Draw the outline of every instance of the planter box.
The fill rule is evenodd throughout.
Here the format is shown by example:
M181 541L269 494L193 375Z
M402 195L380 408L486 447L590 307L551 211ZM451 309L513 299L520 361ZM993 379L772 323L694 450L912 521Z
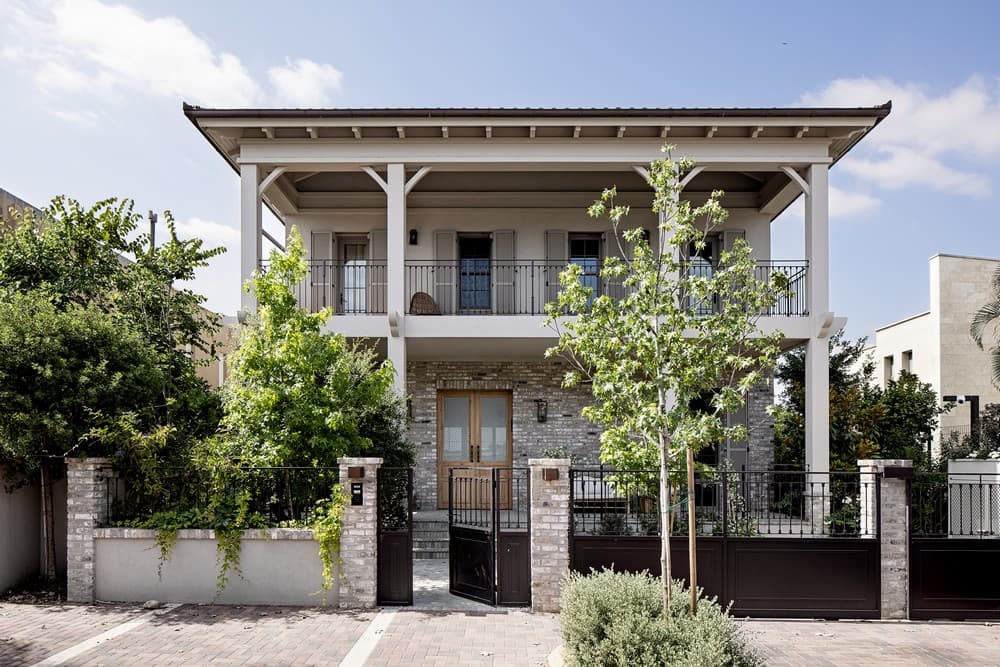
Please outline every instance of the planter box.
M1000 461L976 459L959 459L948 461L948 483L949 537L1000 537Z
M95 598L104 601L138 602L153 599L163 602L279 605L322 605L322 564L318 556L319 546L309 529L274 529L245 531L242 539L240 563L242 574L230 570L227 588L216 599L216 578L219 571L214 530L180 530L171 558L163 563L161 576L157 575L160 551L155 542L156 531L151 530L108 528L95 530ZM328 605L336 606L338 587L335 581L325 600Z

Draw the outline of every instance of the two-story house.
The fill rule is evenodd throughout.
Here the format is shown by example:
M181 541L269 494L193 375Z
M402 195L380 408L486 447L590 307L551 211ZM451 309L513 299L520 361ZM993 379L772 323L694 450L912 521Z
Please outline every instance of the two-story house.
M241 280L246 280L263 262L262 204L269 206L287 228L298 227L309 252L310 276L298 295L305 308L334 307L328 327L349 337L371 339L395 366L399 391L410 397L410 435L417 447L416 496L421 508L447 505L447 468L462 466L510 466L558 445L593 463L597 457L598 429L579 416L590 393L561 389L562 367L542 356L556 336L544 323L544 305L558 290L558 273L568 262L582 265L587 283L602 293L619 294L623 286L604 282L597 273L602 260L618 250L605 229L585 212L604 187L616 185L620 202L632 205L631 224L647 228L655 245L657 229L645 169L667 143L675 145L674 155L693 157L698 165L683 178L684 196L698 202L714 189L723 189L730 218L702 254L689 260L709 271L723 248L745 236L764 272L786 272L796 294L761 317L763 329L784 331L786 346L807 345L807 464L815 472L828 470L828 335L844 322L829 310L828 170L890 112L889 104L874 108L698 109L213 109L185 106L184 113L239 175L241 186ZM724 454L739 468L762 469L770 464L772 431L762 422L773 391L766 386L750 395L747 410L730 418L746 420L752 431L749 443L724 443ZM801 257L771 257L770 223L800 195L805 197L805 246ZM254 308L253 294L244 294L243 309Z

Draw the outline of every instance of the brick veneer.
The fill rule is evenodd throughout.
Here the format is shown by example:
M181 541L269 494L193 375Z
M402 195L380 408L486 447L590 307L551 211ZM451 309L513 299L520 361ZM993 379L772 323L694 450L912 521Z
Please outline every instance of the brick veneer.
M363 505L358 506L352 505L349 500L344 512L340 545L341 570L339 580L339 607L344 608L374 608L376 603L377 569L377 474L382 462L382 458L339 458L339 482L350 496L352 482L362 484ZM349 467L360 466L364 468L364 476L359 479L349 479Z
M530 469L530 528L531 552L530 561L532 610L557 613L560 609L561 589L570 566L569 541L570 501L570 461L566 459L531 459L529 463ZM559 472L555 480L544 481L542 471L547 468L554 468Z
M67 466L67 601L89 603L94 601L95 580L94 563L95 546L94 542L95 530L107 521L107 488L105 479L111 473L110 460L105 458L68 458Z

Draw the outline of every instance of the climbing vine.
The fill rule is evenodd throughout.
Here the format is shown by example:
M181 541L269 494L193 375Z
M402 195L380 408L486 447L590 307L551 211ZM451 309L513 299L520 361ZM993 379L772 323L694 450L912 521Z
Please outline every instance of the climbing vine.
M344 512L347 505L348 497L340 484L335 484L330 498L318 501L312 527L314 538L320 545L319 556L323 566L323 579L321 587L324 605L326 603L328 594L335 581L335 569L338 575L342 562L340 554L340 542L342 533Z

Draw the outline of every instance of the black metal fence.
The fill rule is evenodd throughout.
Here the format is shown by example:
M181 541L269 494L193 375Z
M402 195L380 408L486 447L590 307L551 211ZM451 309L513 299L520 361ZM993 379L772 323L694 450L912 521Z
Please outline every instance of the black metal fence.
M387 266L385 261L360 260L344 262L328 260L307 260L308 273L304 281L291 286L297 302L303 308L311 312L317 312L325 308L331 308L335 314L385 314L387 310L386 298ZM262 261L260 267L265 272L270 262Z
M693 493L697 534L705 536L751 537L787 536L800 537L874 537L877 529L878 488L874 476L857 472L812 473L801 471L713 471L697 472ZM662 532L659 499L659 472L654 470L614 470L602 468L575 468L570 471L572 530L575 536L659 536ZM688 534L688 499L686 473L680 471L671 475L669 510L672 534Z
M529 468L452 468L449 472L449 524L493 530L507 531L527 529L529 518Z
M208 510L210 503L235 505L244 501L249 512L256 515L268 525L278 525L284 522L308 522L318 500L330 498L339 477L339 469L335 467L243 467L211 474L204 469L176 468L162 470L151 483L133 484L127 479L107 478L107 513L110 524L115 525L147 517L154 513L168 510L191 511Z
M1000 474L954 473L917 473L911 484L911 536L930 538L936 537L989 538L1000 539Z
M452 261L407 261L405 265L406 290L409 300L408 314L417 315L544 315L546 303L556 300L559 290L559 275L566 267L566 263L543 260L517 260L501 261L479 259ZM808 316L807 295L808 262L804 261L775 261L763 260L756 263L755 278L766 282L775 274L783 276L791 293L760 314L778 316ZM581 278L585 286L593 288L596 296L606 295L615 299L623 298L632 290L619 279L610 280L600 277L598 263L586 268ZM707 277L719 268L709 264L697 265L687 265L688 270ZM716 298L710 303L699 304L696 308L706 316L722 306Z

